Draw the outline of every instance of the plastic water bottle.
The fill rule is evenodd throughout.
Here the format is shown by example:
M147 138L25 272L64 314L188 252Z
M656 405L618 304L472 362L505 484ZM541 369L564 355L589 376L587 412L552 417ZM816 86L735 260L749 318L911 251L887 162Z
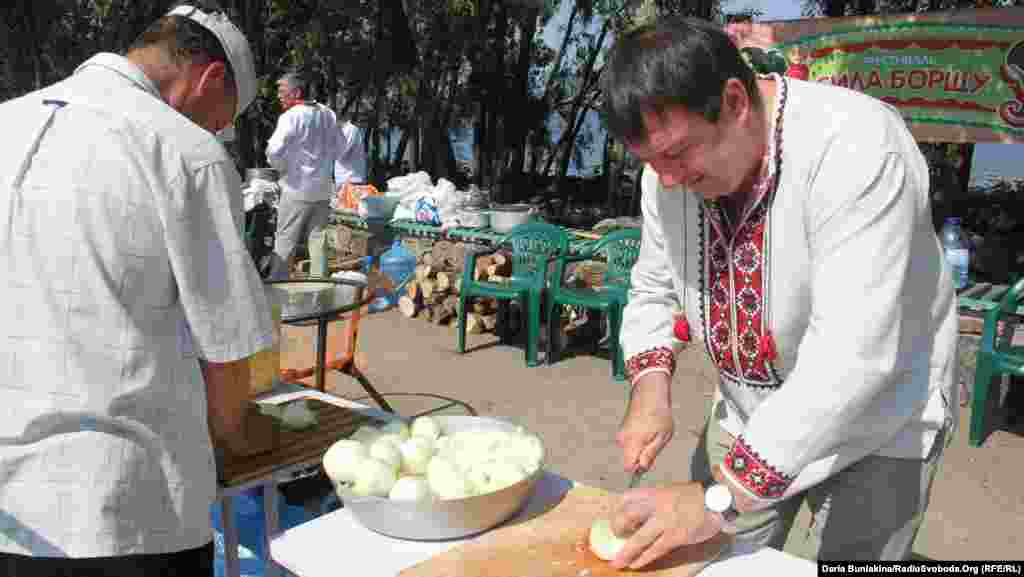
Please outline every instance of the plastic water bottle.
M941 233L941 240L945 257L951 268L954 286L957 291L964 289L968 284L969 250L961 228L961 219L954 217L946 218Z
M414 274L417 261L416 255L402 246L401 241L396 239L389 250L385 251L380 258L380 268L382 273L390 278L391 282L396 286ZM405 289L403 288L393 297L396 305L397 299L404 294Z

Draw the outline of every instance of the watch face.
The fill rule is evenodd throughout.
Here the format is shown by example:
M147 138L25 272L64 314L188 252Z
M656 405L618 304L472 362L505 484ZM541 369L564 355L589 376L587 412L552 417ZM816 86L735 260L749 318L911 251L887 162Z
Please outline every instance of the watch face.
M729 509L732 505L733 500L731 494L726 486L720 484L716 484L709 488L705 494L705 504L709 510L718 513L722 513Z

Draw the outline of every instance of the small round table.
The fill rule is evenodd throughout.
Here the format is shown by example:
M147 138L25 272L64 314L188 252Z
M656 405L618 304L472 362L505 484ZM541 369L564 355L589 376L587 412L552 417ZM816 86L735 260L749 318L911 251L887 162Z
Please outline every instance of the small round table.
M309 326L315 323L317 327L316 364L313 369L316 379L316 388L323 392L325 388L326 371L328 367L326 356L328 323L345 319L344 315L350 312L348 354L344 362L335 368L355 378L384 411L394 412L382 395L373 387L355 365L354 358L362 307L368 304L365 293L366 284L353 280L330 278L308 278L273 281L267 281L266 285L276 287L307 287L311 289L296 296L292 293L286 302L281 303L281 324L293 326ZM329 291L315 291L324 285L334 285Z

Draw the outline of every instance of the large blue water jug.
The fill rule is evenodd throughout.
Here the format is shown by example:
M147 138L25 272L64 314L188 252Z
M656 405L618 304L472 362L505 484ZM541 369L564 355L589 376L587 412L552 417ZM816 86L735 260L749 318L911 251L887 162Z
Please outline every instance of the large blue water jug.
M417 261L415 254L405 248L397 238L393 243L391 248L383 253L380 258L380 269L383 274L387 275L396 286L414 274ZM404 287L396 294L392 295L393 299L392 304L396 304L399 297L406 293Z

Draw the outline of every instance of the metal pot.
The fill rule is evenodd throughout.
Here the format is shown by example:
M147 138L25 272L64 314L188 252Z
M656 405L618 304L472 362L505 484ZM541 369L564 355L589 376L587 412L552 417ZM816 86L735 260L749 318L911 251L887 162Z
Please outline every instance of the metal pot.
M474 208L460 208L458 212L458 220L461 227L468 228L484 228L488 227L490 220L488 211Z
M535 210L533 206L526 204L510 204L508 205L496 205L489 211L491 216L491 228L496 232L505 234L511 232L517 225L528 223Z
M527 478L496 492L459 499L425 502L406 502L377 497L356 497L337 485L337 492L344 505L361 524L375 532L402 539L433 541L460 538L480 533L496 526L513 516L526 504L538 479L543 475L546 453L537 471ZM471 430L494 430L510 432L517 430L516 425L508 421L494 418L470 416L435 416L445 434Z

